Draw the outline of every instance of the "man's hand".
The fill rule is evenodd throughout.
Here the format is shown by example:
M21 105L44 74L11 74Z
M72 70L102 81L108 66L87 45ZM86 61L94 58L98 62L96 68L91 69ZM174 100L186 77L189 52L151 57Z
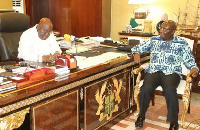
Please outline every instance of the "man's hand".
M190 76L195 77L199 76L198 75L198 71L197 68L192 68L190 71Z
M50 55L52 54L48 55L43 55L42 57L42 61L45 62L50 62L55 61L54 55Z
M55 61L55 59L56 57L62 55L58 52L56 52L52 55L53 54L47 55L43 55L42 57L42 61L45 62L51 62Z
M134 53L134 62L136 63L140 63L141 59L139 54L138 53Z
M52 55L54 55L54 59L58 56L62 55L57 51Z

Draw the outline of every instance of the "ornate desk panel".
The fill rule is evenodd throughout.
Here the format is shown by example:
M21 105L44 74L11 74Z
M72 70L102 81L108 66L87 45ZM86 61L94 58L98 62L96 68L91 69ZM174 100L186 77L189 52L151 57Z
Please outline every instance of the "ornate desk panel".
M124 70L114 74L108 76L91 84L86 85L85 89L85 93L84 114L84 121L85 130L88 129L92 129L90 130L96 129L100 127L116 117L129 109L130 85L130 69L126 70Z
M32 124L33 130L46 129L46 130L55 129L64 129L62 130L70 129L75 130L79 129L79 105L78 90L72 92L70 92L56 97L47 101L45 101L32 107Z

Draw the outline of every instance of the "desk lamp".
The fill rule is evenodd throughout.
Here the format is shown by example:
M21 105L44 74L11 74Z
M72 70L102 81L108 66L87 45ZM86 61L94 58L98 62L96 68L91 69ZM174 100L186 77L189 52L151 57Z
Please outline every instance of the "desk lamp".
M134 11L135 17L135 19L145 19L147 17L148 13L147 9L143 8L142 9L142 4L151 4L155 1L153 0L129 0L128 3L129 4L141 5L140 6L140 7Z

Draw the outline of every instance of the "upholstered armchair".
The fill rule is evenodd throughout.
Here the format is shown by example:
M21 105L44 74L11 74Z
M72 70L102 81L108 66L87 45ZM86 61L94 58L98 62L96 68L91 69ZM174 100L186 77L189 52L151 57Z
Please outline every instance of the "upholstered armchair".
M5 13L0 13L0 61L3 62L14 61L18 61L17 57L18 53L18 49L20 37L23 32L29 28L30 20L29 16L25 14L13 12L9 12Z
M181 121L181 125L184 129L185 125L185 117L187 112L190 113L190 105L191 93L191 89L193 84L192 79L189 75L189 69L188 71L184 65L182 70L183 76L182 80L181 80L179 85L177 89L178 98L182 100L184 104L184 108L182 114ZM142 86L143 82L143 70L147 67L149 63L145 63L141 65L139 66L141 67L135 68L132 70L132 74L137 76L136 81L134 88L134 98L137 108L136 112L133 114L136 116L139 114L140 110L139 103L139 99L140 87ZM189 44L189 45L193 51L194 58L197 60L196 57L196 51L198 39L197 38L185 35L181 35ZM158 86L155 91L154 94L155 95L162 95L162 87L160 86ZM155 96L153 96L152 99L152 105L154 105L154 100Z

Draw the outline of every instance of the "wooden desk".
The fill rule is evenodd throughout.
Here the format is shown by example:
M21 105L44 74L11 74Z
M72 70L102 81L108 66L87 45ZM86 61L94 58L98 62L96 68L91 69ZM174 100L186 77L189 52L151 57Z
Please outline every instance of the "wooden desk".
M73 130L84 129L98 129L106 127L107 123L111 122L118 117L123 114L128 115L130 112L135 110L135 104L133 100L133 88L131 74L131 70L135 65L132 59L129 59L125 56L113 60L109 62L86 69L82 70L78 70L71 73L68 79L63 81L58 82L54 80L54 78L46 80L27 86L23 88L11 91L0 95L0 117L1 125L7 125L12 128L17 128L23 123L25 115L30 112L31 124L31 129L35 130L40 129L69 129ZM150 59L144 56L143 61Z
M145 40L150 38L151 37L155 35L147 34L140 33L136 33L132 32L134 33L119 32L118 34L120 35L120 42L122 42L127 43L128 41L127 42L129 36L130 37L139 37Z

